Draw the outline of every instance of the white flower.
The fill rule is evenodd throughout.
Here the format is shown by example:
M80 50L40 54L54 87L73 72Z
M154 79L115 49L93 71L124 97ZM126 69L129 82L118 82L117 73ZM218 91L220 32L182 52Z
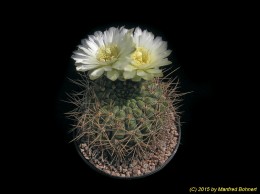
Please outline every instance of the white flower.
M171 51L167 49L167 42L163 41L161 37L154 38L154 35L146 30L143 31L138 27L134 30L133 39L136 48L134 52L130 55L131 63L125 66L123 74L124 79L131 79L135 81L140 81L142 78L146 80L150 80L155 77L159 77L163 76L161 68L159 67L171 64L171 62L166 58L170 55Z
M76 71L88 71L90 79L94 80L98 78L104 74L111 80L116 80L120 75L123 69L129 62L129 58L130 54L135 50L131 35L132 32L122 27L118 28L111 27L103 33L99 31L95 32L94 35L89 36L88 39L84 39L81 41L82 45L79 45L77 50L72 57L76 62Z

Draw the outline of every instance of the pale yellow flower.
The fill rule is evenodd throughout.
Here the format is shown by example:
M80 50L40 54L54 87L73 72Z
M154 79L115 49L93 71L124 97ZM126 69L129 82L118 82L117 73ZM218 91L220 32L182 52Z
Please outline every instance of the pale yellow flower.
M138 26L133 33L133 41L135 45L135 50L129 57L132 62L125 66L123 74L124 79L131 79L135 81L140 81L142 78L146 80L150 80L155 77L159 77L163 76L161 67L171 64L167 57L171 54L171 50L167 50L167 42L163 41L161 37L154 37L154 35L146 30L142 31Z
M78 47L78 50L74 52L72 58L76 61L75 65L77 71L88 71L89 76L92 80L96 79L100 77L104 74L108 78L113 81L118 79L123 69L130 61L129 57L134 50L135 49L133 43L132 39L131 34L128 30L122 27L118 28L111 27L104 32L97 31L87 39L83 39Z

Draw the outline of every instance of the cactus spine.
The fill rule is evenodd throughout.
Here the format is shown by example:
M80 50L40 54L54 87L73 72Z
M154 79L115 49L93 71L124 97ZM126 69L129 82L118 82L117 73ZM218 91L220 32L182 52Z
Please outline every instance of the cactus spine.
M173 104L178 102L178 95L176 92L176 87L172 87L173 81L163 81L162 79L156 78L150 81L146 81L136 82L128 80L124 81L111 81L104 77L93 81L89 80L85 75L83 79L76 83L84 87L84 91L71 96L73 103L77 106L75 110L71 111L69 115L76 119L76 136L75 140L86 143L89 150L98 150L98 156L111 162L121 162L135 159L142 160L147 154L156 152L157 146L157 142L165 138L165 132L167 125L173 121L172 118L177 118L177 112ZM173 125L177 125L175 122Z

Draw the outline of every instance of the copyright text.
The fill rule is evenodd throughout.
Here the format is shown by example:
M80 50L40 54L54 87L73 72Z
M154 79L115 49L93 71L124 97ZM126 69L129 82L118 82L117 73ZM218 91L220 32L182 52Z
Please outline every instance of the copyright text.
M219 192L257 192L257 187L190 187L189 190L189 192L210 192L214 193Z

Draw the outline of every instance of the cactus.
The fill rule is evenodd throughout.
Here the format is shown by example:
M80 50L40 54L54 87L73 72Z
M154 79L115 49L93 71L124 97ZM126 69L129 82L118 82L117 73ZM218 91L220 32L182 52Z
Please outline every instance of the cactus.
M88 71L88 74L83 74L79 81L71 80L75 83L83 88L83 90L70 96L72 104L76 105L76 109L68 114L76 121L74 134L75 138L73 140L77 142L84 157L101 170L110 169L107 173L110 174L121 172L116 176L131 176L130 171L134 176L148 173L154 170L155 166L158 167L164 163L173 151L177 143L178 131L177 133L178 117L176 105L179 95L176 91L177 85L174 85L174 81L163 76L162 66L171 64L167 57L170 55L171 51L167 49L167 43L159 37L155 38L153 34L147 31L143 31L139 28L129 30L122 27L119 29L113 27L103 33L98 31L87 39L82 40L82 43L72 57L75 61L77 71L84 72ZM122 166L127 166L129 163L129 169L122 171ZM132 168L137 162L139 167L137 168ZM144 166L142 172L138 169L143 165ZM105 166L107 162L111 166Z
M100 153L111 161L123 161L135 158L140 160L148 154L156 151L156 144L158 140L162 139L168 123L172 121L172 114L177 118L177 112L173 105L177 100L176 88L171 87L172 82L164 82L159 78L148 81L135 82L130 80L120 81L111 81L104 77L100 79L92 81L85 77L81 80L86 82L84 84L85 90L79 94L74 94L73 103L77 104L77 108L69 114L76 118L76 127L77 131L76 140L83 140L87 145L89 149L93 149L98 148ZM83 85L81 81L78 85Z

